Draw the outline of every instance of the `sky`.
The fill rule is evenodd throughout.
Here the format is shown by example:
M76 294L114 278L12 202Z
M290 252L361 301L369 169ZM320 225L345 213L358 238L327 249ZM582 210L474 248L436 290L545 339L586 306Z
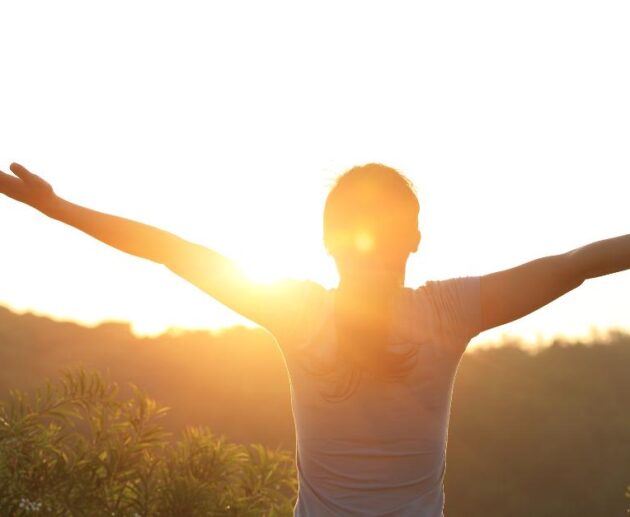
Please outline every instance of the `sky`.
M630 6L627 2L483 1L475 2L121 2L3 2L0 6L0 170L16 160L51 183L59 196L78 204L160 227L234 258L260 279L309 278L333 288L337 280L334 264L322 244L322 213L326 194L336 175L359 163L380 162L395 167L414 182L420 201L421 246L408 262L406 286L416 287L428 280L488 273L630 232L630 95ZM0 304L15 310L95 325L103 321L130 321L137 335L154 335L170 327L215 329L248 322L158 264L124 254L10 199L1 196ZM515 335L539 344L558 336L589 336L610 328L630 330L630 272L590 280L536 313L476 336L473 345Z

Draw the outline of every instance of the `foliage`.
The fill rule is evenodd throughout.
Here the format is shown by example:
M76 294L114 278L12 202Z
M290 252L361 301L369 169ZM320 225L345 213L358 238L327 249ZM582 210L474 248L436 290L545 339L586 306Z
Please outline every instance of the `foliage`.
M285 451L271 450L257 444L248 447L227 442L223 436L217 437L207 428L188 428L177 443L169 445L169 436L157 422L167 412L134 385L132 397L124 400L116 384L105 380L99 372L75 369L66 371L56 383L48 382L32 395L13 390L8 400L0 404L0 515L20 516L29 514L81 516L210 516L214 515L259 516L292 515L296 486L293 457Z
M630 480L630 374L630 333L612 330L593 334L588 340L556 339L552 345L533 351L533 344L503 339L502 346L468 350L460 364L454 389L448 441L446 480L446 515L470 517L504 515L512 517L547 516L583 517L625 515L630 503L623 493ZM0 307L0 399L8 399L10 388L33 391L45 377L54 378L61 369L79 365L109 372L124 393L129 379L170 409L158 422L177 438L192 421L228 436L235 443L259 442L269 447L295 451L295 428L291 413L290 386L285 363L270 333L258 328L235 327L216 333L197 331L165 334L149 338L134 337L128 324L110 323L91 328L68 322L59 322L29 313L17 314ZM284 488L289 499L295 492ZM165 448L163 455L176 448ZM248 452L256 460L255 450Z
M627 404L630 394L630 335L611 332L606 342L588 343L561 341L532 353L519 347L500 347L465 354L458 372L453 401L448 444L446 482L446 514L451 516L508 515L512 517L539 516L565 516L580 517L625 515L628 504L623 492L630 481L630 416Z

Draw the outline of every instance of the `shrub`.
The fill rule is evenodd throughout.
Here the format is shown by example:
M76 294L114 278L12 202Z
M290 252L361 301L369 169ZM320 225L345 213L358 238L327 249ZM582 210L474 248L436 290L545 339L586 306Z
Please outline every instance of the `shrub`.
M179 441L172 444L157 420L168 411L132 384L132 397L123 401L116 384L106 381L98 371L66 370L56 383L48 382L31 395L13 390L7 401L0 403L0 514L14 516L31 514L81 516L202 516L223 515L246 516L270 516L292 515L297 485L293 456L286 451L268 449L258 444L247 446L227 442L224 436L217 437L208 428L187 428Z

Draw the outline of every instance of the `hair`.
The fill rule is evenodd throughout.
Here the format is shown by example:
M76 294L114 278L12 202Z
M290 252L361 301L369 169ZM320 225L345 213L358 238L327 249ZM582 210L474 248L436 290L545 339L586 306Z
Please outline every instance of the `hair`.
M396 170L378 162L354 167L337 177L326 199L323 221L325 247L338 263L351 268L365 266L380 269L392 267L392 260L399 266L417 246L419 203L412 181ZM391 315L388 298L375 289L361 294L360 299L344 306L336 299L334 316L338 347L337 361L333 368L312 373L323 375L338 374L334 391L322 395L330 401L343 400L353 394L364 375L394 383L406 376L414 365L408 360L415 354L413 349L405 354L392 353L386 349L391 325Z

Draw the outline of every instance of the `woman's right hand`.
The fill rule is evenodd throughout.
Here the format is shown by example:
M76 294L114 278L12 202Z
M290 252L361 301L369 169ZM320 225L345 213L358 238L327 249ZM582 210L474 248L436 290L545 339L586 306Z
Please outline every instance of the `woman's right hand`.
M48 210L53 206L54 202L58 199L51 185L40 177L32 173L18 163L12 163L9 168L15 175L7 174L0 170L0 193L18 201L29 205L45 213Z

